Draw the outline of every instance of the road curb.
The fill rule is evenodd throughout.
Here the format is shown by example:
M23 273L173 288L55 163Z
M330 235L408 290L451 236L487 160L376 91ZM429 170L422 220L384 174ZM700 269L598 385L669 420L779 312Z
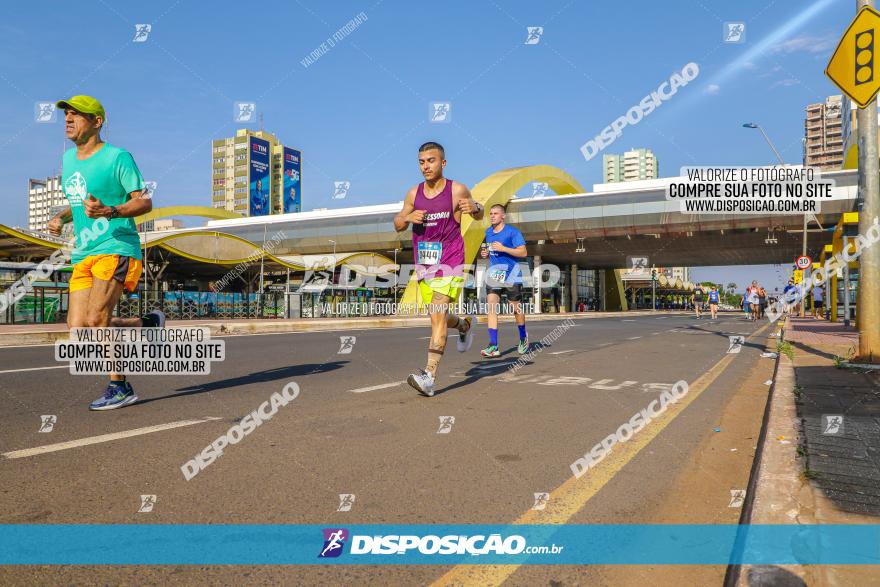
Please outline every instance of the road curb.
M803 478L803 461L797 450L801 433L796 403L794 362L780 352L776 362L774 377L768 396L764 420L740 524L748 525L779 524L795 524L804 522L803 515L811 515L814 510L813 495L808 481ZM814 584L814 572L802 565L731 565L724 586L738 586L788 584L794 574L807 584ZM784 340L784 334L788 329L787 319L780 338L772 338L767 341Z

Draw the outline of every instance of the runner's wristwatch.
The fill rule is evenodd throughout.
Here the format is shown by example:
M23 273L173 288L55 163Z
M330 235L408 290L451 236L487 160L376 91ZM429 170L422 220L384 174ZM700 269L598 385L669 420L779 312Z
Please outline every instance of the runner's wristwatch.
M120 214L119 209L114 206L110 206L110 218L113 219L118 218Z

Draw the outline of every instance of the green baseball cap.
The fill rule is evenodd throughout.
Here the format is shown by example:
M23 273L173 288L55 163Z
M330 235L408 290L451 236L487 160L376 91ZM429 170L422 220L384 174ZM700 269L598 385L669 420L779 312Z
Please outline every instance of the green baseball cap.
M62 110L70 108L84 114L88 114L100 116L106 120L106 116L104 108L100 102L93 97L84 95L75 95L69 99L56 102L56 107Z

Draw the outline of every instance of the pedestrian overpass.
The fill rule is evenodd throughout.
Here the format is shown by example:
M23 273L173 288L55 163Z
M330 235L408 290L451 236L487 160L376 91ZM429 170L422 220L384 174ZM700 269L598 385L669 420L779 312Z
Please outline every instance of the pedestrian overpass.
M596 185L593 192L585 192L568 174L546 165L499 172L473 187L475 198L489 204L508 203L507 221L521 230L529 246L529 253L556 264L576 264L598 269L624 268L629 256L649 257L650 263L659 266L687 266L790 263L801 253L803 215L687 214L679 212L679 203L665 200L665 187L676 178ZM334 252L374 252L386 254L412 249L410 232L396 233L392 219L401 207L401 203L307 212L293 214L209 221L206 229L232 235L258 245L280 232L284 237L272 253L279 256L324 255ZM822 173L824 178L834 179L834 199L823 203L817 218L822 228L813 222L808 232L808 249L817 259L828 237L822 233L835 227L843 213L856 210L858 173L856 169ZM532 180L529 175L543 179L555 176L559 190L571 192L540 197L513 197L514 193ZM509 194L481 193L480 187L500 174L514 175L521 171L523 175ZM487 221L472 224L466 221L462 230L476 229L475 244L468 241L468 252L475 254ZM401 259L410 260L411 253L402 253Z

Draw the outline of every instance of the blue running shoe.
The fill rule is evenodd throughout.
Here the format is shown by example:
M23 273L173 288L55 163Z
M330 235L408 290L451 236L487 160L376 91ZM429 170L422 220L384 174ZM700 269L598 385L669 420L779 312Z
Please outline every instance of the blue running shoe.
M108 386L103 396L93 402L89 406L90 410L109 410L123 407L137 401L138 397L134 392L132 386L127 381L123 382L111 381Z

